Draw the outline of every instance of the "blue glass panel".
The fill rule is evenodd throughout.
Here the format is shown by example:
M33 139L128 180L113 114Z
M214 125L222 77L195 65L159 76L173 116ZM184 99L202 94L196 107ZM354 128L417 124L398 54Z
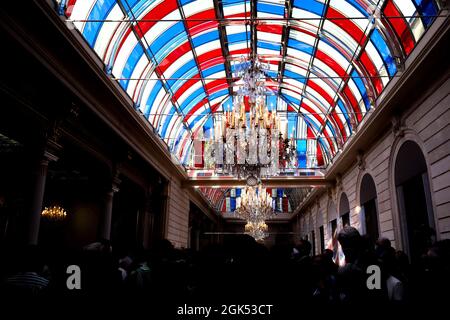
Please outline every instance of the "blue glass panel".
M307 140L297 140L297 153L298 167L301 168L306 168L307 162Z
M218 91L210 95L209 96L211 101L219 97L227 95L229 93L228 90L229 89L223 89L225 90Z
M174 148L178 147L179 144L182 138L186 131L186 128L185 130L184 125L181 130L179 135L177 136L175 141Z
M172 106L169 112L169 115L167 115L160 131L160 136L164 137L168 136L166 135L168 127L172 119L172 118L176 113L176 109Z
M167 80L167 82L171 88L175 91L176 91L180 85L186 81L184 80L178 80L175 78L187 78L188 73L191 77L199 72L196 64L194 60L190 60L184 65L179 68L171 77L172 79ZM174 84L177 83L177 85Z
M275 5L266 3L258 2L257 5L257 11L273 14L284 16L284 6Z
M266 71L265 74L269 79L276 79L278 74L276 73L278 72L272 71ZM267 88L268 90L270 89L268 88Z
M213 30L213 31L208 32L195 37L192 40L194 47L197 47L206 43L219 39L219 33L217 30Z
M257 41L257 45L258 47L270 50L273 50L279 52L281 49L281 44L272 43L264 41Z
M125 78L119 81L122 87L126 89L130 80L126 78L130 78L137 64L141 58L144 53L144 51L140 43L137 43L135 47L128 58L126 63L122 72L122 78Z
M306 43L290 38L289 37L288 43L288 47L290 47L294 49L299 50L306 53L310 55L312 55L314 51L314 47Z
M288 94L284 93L282 93L282 96L284 99L288 104L292 104L298 107L300 104L300 100L293 97Z
M171 27L165 31L157 38L150 44L151 51L155 57L157 63L160 63L171 51L184 42L187 41L187 35L185 31L183 22L180 21L176 23Z
M359 76L359 75L356 71L356 70L352 72L351 76L357 86L359 91L360 91L362 97L367 111L368 110L370 109L370 101L367 92L366 88L364 85L363 81Z
M120 0L120 1L128 14L128 15L131 19L134 16L138 17L144 13L148 11L148 7L150 7L154 1L136 0ZM131 7L131 11L130 13L130 9Z
M234 197L230 197L230 205L231 211L235 211L236 209L236 198Z
M327 126L330 131L333 138L334 137L336 136L336 133L333 127L328 120L326 123L326 128Z
M320 130L320 128L313 119L309 116L305 114L303 114L303 117L305 121L308 125L310 127L314 128L316 132Z
M283 196L283 192L284 190L280 188L277 188L277 198L282 198Z
M351 126L349 117L346 109L344 105L340 99L337 102L337 108L336 112L341 113L344 117L348 127L351 132Z
M322 16L324 9L324 4L319 1L313 0L294 0L294 7L295 7L314 13L314 14Z
M183 6L190 3L196 1L194 0L179 0Z
M296 80L297 81L301 82L305 84L306 82L306 78L303 76L289 70L285 69L284 74L285 77L291 78Z
M95 4L86 20L104 20L108 15L113 8L116 3L116 0L106 0L102 1L96 1ZM97 21L87 21L83 29L83 35L91 47L94 47L96 40L102 26L103 26L103 22Z
M397 69L394 58L392 56L386 43L377 29L374 29L372 35L371 34L371 39L373 43L381 55L387 67L389 74L391 77L396 73Z
M420 14L423 16L422 19L426 27L430 26L434 19L434 17L431 17L437 14L437 9L435 5L433 0L414 0Z
M194 118L191 117L188 122L189 122L189 128L192 129L193 129L196 124L200 122L204 122L205 118L203 115L199 115L201 116L197 116Z
M248 38L249 40L250 38L250 32L241 32L243 33L239 33L228 35L227 34L228 41L229 43L233 43L246 42Z
M245 2L241 0L224 0L222 1L223 5L228 6L241 3L243 3ZM248 1L244 1L247 2L247 3L250 1L246 0Z
M129 7L133 8L136 4L139 1L145 2L146 1L139 0L120 0L124 6L124 7L128 9L128 7Z
M269 111L271 111L276 110L277 104L277 96L273 95L268 95L266 99L266 103Z
M213 121L211 117L208 117L203 126L203 130L204 138L209 139L213 137L212 132L213 134Z
M162 88L162 84L161 81L157 80L154 86L151 91L149 96L146 102L146 106L148 107L148 113L151 113L151 111L153 108L155 99L159 92ZM147 119L149 115L150 114L146 114Z
M208 77L218 72L223 71L225 70L224 65L217 65L212 67L211 67L202 71L203 77Z
M185 113L189 112L191 108L193 108L199 101L205 97L206 97L203 87L201 87L198 89L190 95L184 100L180 106L181 110Z
M297 113L295 112L289 112L288 115L288 137L284 137L287 138L295 137L296 136L295 131L297 127L297 118L298 120Z

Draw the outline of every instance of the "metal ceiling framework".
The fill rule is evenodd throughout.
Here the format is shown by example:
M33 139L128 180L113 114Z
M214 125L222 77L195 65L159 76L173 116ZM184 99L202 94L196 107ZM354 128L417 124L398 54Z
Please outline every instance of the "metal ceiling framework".
M136 110L144 115L171 152L182 164L187 165L193 150L193 140L199 136L212 138L215 116L229 110L240 79L233 78L233 70L243 57L252 62L257 58L271 66L266 73L266 87L273 93L267 96L269 111L274 109L288 124L289 135L304 143L297 143L298 163L307 150L314 149L319 166L325 167L345 144L371 108L376 108L376 101L391 79L398 76L404 61L440 12L440 1L428 0L59 0L58 13L66 18L69 26L76 28L105 64L105 71L124 89L134 102ZM209 182L196 180L190 184L205 188Z

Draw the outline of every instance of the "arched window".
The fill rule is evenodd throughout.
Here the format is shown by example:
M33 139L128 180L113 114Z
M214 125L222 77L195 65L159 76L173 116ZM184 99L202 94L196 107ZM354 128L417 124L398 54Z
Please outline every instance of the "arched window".
M342 193L340 198L339 205L339 214L341 219L342 227L346 226L346 225L350 226L350 208L348 198L345 193Z
M418 259L434 239L435 232L435 228L430 189L426 163L424 156L419 146L414 141L406 141L400 148L395 163L395 181L403 242L404 248L409 254L412 260Z
M370 174L365 174L362 179L360 189L360 205L361 209L360 213L361 229L362 233L368 235L370 239L375 242L379 238L378 217L377 198L377 194L375 184L373 179Z
M330 201L328 207L328 219L330 223L330 227L329 230L330 234L329 235L329 239L332 239L337 229L337 210L335 205L333 201Z

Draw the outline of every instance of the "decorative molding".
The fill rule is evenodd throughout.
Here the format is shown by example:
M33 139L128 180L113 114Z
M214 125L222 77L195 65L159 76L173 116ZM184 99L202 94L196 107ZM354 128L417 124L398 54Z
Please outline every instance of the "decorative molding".
M337 192L339 192L343 190L343 187L342 176L339 172L336 176L336 184L335 182L336 186Z
M41 149L42 155L42 160L49 162L53 161L57 162L59 158L59 154L62 149L62 145L60 144L61 130L60 121L55 121L48 128L44 133Z
M355 118L356 117L350 117L350 125L352 129L353 132L356 133L358 129L358 124Z
M366 168L366 163L364 157L364 155L362 151L358 151L357 156L357 165L360 171L364 171Z
M334 202L336 191L336 189L332 187L328 187L327 190L327 194L329 202L330 200Z
M402 137L405 135L405 131L407 128L404 124L400 116L396 115L395 115L391 118L392 130L392 131L394 135L396 138L401 137Z
M403 56L394 56L394 58L396 65L397 69L399 72L403 72L405 69L405 60Z
M111 178L111 190L115 193L119 192L120 188L119 188L122 181L121 181L120 177L119 177L121 173L120 168L120 164L117 164L117 163L113 165L113 168Z

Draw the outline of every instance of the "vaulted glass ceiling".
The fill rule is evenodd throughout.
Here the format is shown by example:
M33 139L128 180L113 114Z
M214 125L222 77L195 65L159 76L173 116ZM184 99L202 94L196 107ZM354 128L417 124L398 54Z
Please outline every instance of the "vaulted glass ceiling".
M188 165L194 146L193 139L198 137L209 138L213 133L215 116L231 108L231 96L236 93L238 80L231 76L241 57L270 63L270 71L266 73L266 87L271 89L266 101L270 109L274 109L288 124L289 136L293 135L298 139L297 150L300 167L325 166L345 143L371 108L376 107L376 100L393 77L397 76L401 65L439 12L437 2L429 0L266 0L61 0L58 12L69 20L68 25L75 27L105 64L105 72L125 90L135 103L136 110L144 115L171 151L183 164ZM307 153L313 153L316 162L304 161Z

